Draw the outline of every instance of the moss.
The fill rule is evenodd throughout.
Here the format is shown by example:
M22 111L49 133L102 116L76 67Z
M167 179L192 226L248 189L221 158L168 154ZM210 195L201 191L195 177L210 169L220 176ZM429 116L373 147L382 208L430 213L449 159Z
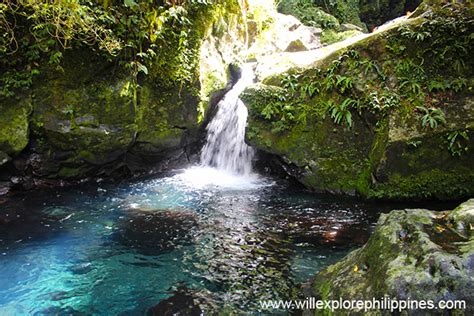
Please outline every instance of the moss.
M77 168L72 168L64 167L59 170L58 175L62 178L75 178L79 176L84 173L79 169Z
M456 71L460 77L471 78L473 66L463 54L467 68L455 70L438 66L431 62L420 63L419 55L436 51L435 56L445 47L450 47L452 36L447 34L442 24L454 14L458 17L453 28L460 35L454 40L463 46L468 35L465 31L466 19L470 12L457 5L452 12L438 12L429 24L422 18L410 19L373 34L346 47L334 49L305 67L291 69L284 73L266 77L263 83L247 89L242 98L249 108L248 140L257 148L277 154L300 168L299 180L313 190L353 194L357 193L365 197L396 199L428 199L432 198L455 199L473 194L473 178L469 168L470 153L460 157L453 157L449 151L446 140L451 131L464 130L470 136L472 99L470 91L465 87L462 93L445 92L430 88L430 78L444 76L450 81ZM422 127L418 105L439 108L444 113L447 123L434 129ZM463 147L474 148L473 137L465 137ZM425 27L430 27L430 37L422 36ZM433 48L420 51L420 46ZM432 47L435 38L438 44ZM433 59L427 55L424 60Z
M370 191L368 196L372 198L382 198L411 200L432 199L434 198L443 200L448 199L459 199L464 198L473 194L472 189L472 184L474 180L474 172L469 168L460 168L449 173L444 170L435 169L421 172L413 175L405 176L395 173L391 175L388 180L382 184L375 185Z
M381 215L374 232L367 243L361 248L354 251L340 261L317 274L312 284L313 295L327 299L336 299L343 297L348 300L361 299L369 300L387 295L392 298L403 299L429 299L436 302L447 297L467 300L467 302L472 302L470 287L470 276L472 269L468 263L474 249L468 245L472 243L472 237L463 237L464 232L458 227L466 227L466 222L459 226L451 215L459 211L448 212L440 214L426 210L413 209L411 210L397 210ZM461 205L459 209L464 215L472 211L472 200ZM380 312L374 309L374 313Z
M284 14L292 15L298 18L302 23L315 27L319 27L325 29L339 29L339 21L332 15L323 11L323 10L312 3L307 1L301 0L287 0L285 1L280 1L278 4L278 11Z
M352 37L362 34L362 32L355 30L349 30L341 32L339 32L332 30L324 30L321 35L321 43L324 44L332 44L346 39Z
M359 17L359 0L338 0L327 2L320 0L316 0L315 3L320 7L326 10L331 14L335 16L338 20L342 22L346 22L366 28L365 26L361 21Z
M0 99L0 150L9 155L14 156L21 152L27 145L29 141L29 116L31 109L30 99L22 99L18 100L13 98L9 99Z

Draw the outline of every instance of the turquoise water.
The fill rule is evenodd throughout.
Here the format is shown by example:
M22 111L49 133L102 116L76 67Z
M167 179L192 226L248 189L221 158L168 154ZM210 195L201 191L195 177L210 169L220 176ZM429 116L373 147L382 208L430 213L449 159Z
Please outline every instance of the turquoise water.
M218 308L229 306L234 309L249 312L258 310L258 300L286 298L297 284L307 280L317 271L337 260L365 241L380 211L389 209L390 205L375 206L351 200L312 195L281 181L267 178L231 179L217 175L217 186L206 180L212 171L195 169L179 175L114 186L98 184L60 190L44 191L14 196L0 203L0 315L48 315L52 314L141 315L161 301L174 295L177 289L183 290Z

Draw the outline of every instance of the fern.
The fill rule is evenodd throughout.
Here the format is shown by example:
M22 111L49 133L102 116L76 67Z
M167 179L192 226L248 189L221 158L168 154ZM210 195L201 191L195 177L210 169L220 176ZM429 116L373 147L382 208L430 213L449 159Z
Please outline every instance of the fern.
M329 110L331 117L336 124L341 124L345 123L350 129L352 127L353 123L352 119L352 115L350 111L350 107L354 107L358 105L358 101L350 98L346 98L343 102L339 104L337 103L331 103L329 107Z
M415 108L423 113L423 115L421 119L421 126L424 128L428 128L428 127L432 129L436 128L439 124L445 124L446 122L445 116L443 111L441 110L436 108L430 107L432 108L427 108L422 106L418 106Z

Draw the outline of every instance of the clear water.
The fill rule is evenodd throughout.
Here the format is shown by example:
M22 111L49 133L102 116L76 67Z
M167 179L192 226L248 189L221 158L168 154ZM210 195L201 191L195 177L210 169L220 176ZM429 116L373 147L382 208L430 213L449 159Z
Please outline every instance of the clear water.
M176 290L185 288L219 308L230 305L233 309L249 312L258 311L258 300L269 298L287 298L292 288L311 277L314 273L345 255L349 250L365 241L380 211L391 209L391 205L371 205L351 200L311 195L284 183L266 178L244 178L222 173L212 174L212 169L194 167L172 176L115 186L91 186L68 189L30 193L0 200L0 315L60 314L79 313L99 315L140 315L161 301L172 296Z

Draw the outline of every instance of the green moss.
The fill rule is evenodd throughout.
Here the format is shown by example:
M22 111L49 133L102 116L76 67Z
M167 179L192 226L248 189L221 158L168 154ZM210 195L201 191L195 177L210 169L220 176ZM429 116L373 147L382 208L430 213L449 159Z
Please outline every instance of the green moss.
M321 35L321 39L320 39L322 44L332 44L346 39L352 37L362 34L360 31L355 30L351 30L340 32L335 31L330 29L328 30L324 30Z
M396 210L380 216L374 232L367 243L361 248L354 251L337 263L328 267L316 275L312 284L313 295L326 299L336 299L343 297L350 300L379 298L385 295L395 298L429 299L437 301L448 296L460 299L466 298L465 291L469 289L471 270L467 264L474 250L470 245L473 237L465 235L465 227L472 223L464 219L459 221L455 219L458 214L472 214L472 200L461 205L456 211L442 214L420 209ZM382 311L373 310L372 313L378 314Z
M317 7L314 3L304 0L285 0L278 3L278 11L284 14L292 15L298 18L304 24L325 29L339 29L339 21L335 17L328 13L324 12L321 8Z
M465 54L462 58L467 68L443 67L430 61L444 50L449 51L453 41L464 47L468 35L465 28L470 22L464 17L469 16L469 10L456 5L452 12L439 12L428 22L422 18L410 19L396 26L370 36L345 48L335 50L326 57L318 59L308 67L291 69L287 72L267 77L262 84L247 89L242 96L249 109L249 123L248 136L250 143L260 149L274 153L301 168L299 180L312 190L345 193L357 193L365 197L399 199L458 198L472 194L473 180L472 173L468 172L469 156L453 157L448 150L446 136L450 130L469 130L472 102L467 87L461 88L466 93L444 94L446 90L430 88L430 78L445 77L448 83L454 76L467 77L472 76L472 64ZM438 108L445 113L447 125L439 124L437 129L422 127L417 107L420 103L425 106ZM466 137L462 146L473 147L471 138ZM449 31L442 24L450 20ZM447 59L457 60L461 58L453 55ZM422 144L413 149L411 143ZM456 31L459 37L451 37ZM425 36L428 29L431 36Z
M359 17L359 0L336 0L328 2L321 0L316 0L315 3L320 7L326 10L331 14L335 16L338 20L342 22L346 22L366 28L365 26L361 21Z
M474 172L469 168L459 168L448 173L444 170L436 169L423 171L418 174L403 176L396 173L392 174L387 181L382 184L375 185L370 191L368 196L372 198L407 199L408 200L432 199L434 198L443 200L448 199L460 199L472 195L472 184L474 180Z
M21 152L27 145L29 141L29 114L31 110L30 99L22 99L19 101L13 98L8 99L0 99L0 150L9 155L14 156Z
M64 167L59 170L58 175L59 176L62 178L75 178L81 175L82 173L82 171L81 170L77 168L72 168Z

